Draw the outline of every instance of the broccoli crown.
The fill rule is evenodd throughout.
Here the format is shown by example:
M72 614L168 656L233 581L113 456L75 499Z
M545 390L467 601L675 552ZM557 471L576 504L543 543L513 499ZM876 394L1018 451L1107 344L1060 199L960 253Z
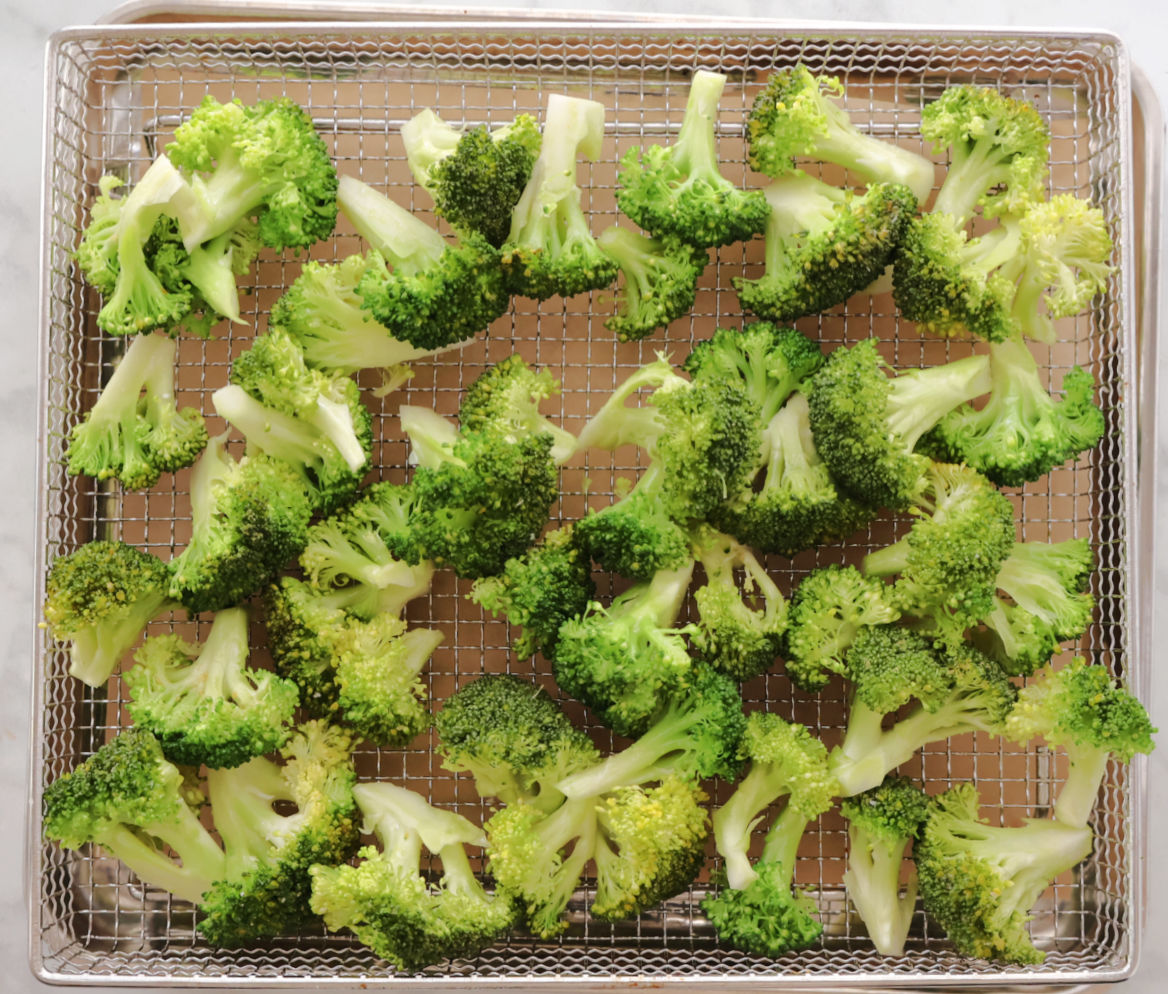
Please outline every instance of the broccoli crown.
M359 784L353 789L365 818L365 828L376 836L381 846L364 846L358 853L358 864L339 866L317 865L311 868L312 887L311 904L330 930L350 929L364 945L403 972L415 972L443 960L471 957L508 930L515 914L508 900L488 895L471 871L463 846L481 844L482 831L458 814L432 807L417 793L386 782ZM443 860L443 876L438 884L429 884L421 869L423 847Z
M561 624L584 614L596 591L589 558L582 550L570 524L546 534L539 543L520 556L508 560L499 575L476 580L470 595L473 601L492 613L503 615L511 626L523 629L511 642L517 657L526 658L540 651L548 660L554 658Z
M979 819L979 799L974 785L964 782L932 798L923 831L913 849L926 915L942 927L961 955L1020 964L1041 964L1045 954L1034 946L1026 930L1030 909L1045 889L1061 873L1074 867L1092 851L1091 830L1071 828L1054 820L1030 820L1018 827L992 826Z
M753 169L773 177L790 174L795 168L795 158L809 157L841 165L871 183L893 183L906 185L914 197L914 204L926 199L933 185L934 169L930 161L919 155L861 132L851 122L846 112L830 98L843 96L843 85L837 77L813 74L804 64L791 69L772 72L754 101L747 122L748 162Z
M737 276L732 280L745 309L766 319L783 322L818 313L843 302L875 281L888 265L916 208L916 198L906 186L877 183L860 195L836 188L800 171L775 180L764 192L771 209L765 231L764 274L755 280Z
M599 510L590 509L587 515L573 525L576 540L589 558L599 564L602 569L638 582L648 582L657 572L678 569L691 559L686 531L665 512L651 485L652 479L647 473L626 496Z
M892 602L903 615L914 616L940 639L956 640L992 610L1000 567L1014 547L1015 529L1012 504L987 479L963 464L931 463L925 475L926 483L913 510L915 519L906 536L892 545L868 554L863 561L864 572L876 576L897 576L891 591Z
M715 669L738 681L749 680L774 666L782 646L787 622L787 603L781 592L752 552L733 538L706 527L698 530L694 539L696 557L706 572L706 582L694 593L699 619L691 639L696 654Z
M927 816L929 808L929 797L914 783L906 777L890 775L878 786L854 796L841 799L840 810L849 823L849 830L861 833L863 841L869 845L899 844L902 850L905 842L917 836Z
M248 668L248 612L242 607L218 612L203 645L189 643L174 634L149 637L135 655L135 664L124 676L132 700L127 706L135 724L153 731L168 759L178 764L214 768L232 767L279 748L287 740L300 693L295 684L269 671Z
M950 161L933 207L935 213L951 215L960 225L970 218L978 205L988 217L1001 212L1016 212L1041 196L1046 177L1047 152L1050 136L1048 127L1033 105L1008 96L994 88L959 84L946 89L938 99L924 106L920 130L925 140L932 142L937 153L948 149Z
M100 479L115 477L131 490L152 486L164 471L175 471L194 462L208 439L202 414L192 408L178 409L175 399L174 368L177 346L173 340L159 335L138 335L132 341L92 408L71 432L67 454L68 471L73 474L85 473Z
M186 547L170 563L168 594L191 612L216 611L234 606L260 589L305 546L314 505L300 473L288 463L257 453L236 461L226 452L224 435L212 439L191 475L192 531Z
M989 350L991 390L983 406L963 405L944 416L921 440L920 449L933 458L966 463L998 485L1016 487L1037 480L1051 470L1096 444L1105 430L1105 419L1094 401L1094 380L1090 374L1076 366L1063 377L1063 397L1056 401L1042 384L1034 356L1022 340L1015 336L991 345Z
M760 861L755 867L755 877L741 889L724 888L703 900L701 906L722 941L734 948L757 955L776 958L788 952L807 948L818 940L824 927L815 916L817 910L813 901L804 893L792 890L790 869L775 861Z
M347 588L332 595L323 595L305 582L290 576L284 576L266 588L264 596L265 624L269 647L277 672L297 684L300 689L300 702L308 713L317 716L333 716L338 708L338 689L335 678L335 659L331 637L342 631L350 619L347 609L352 599Z
M71 850L90 842L97 843L128 865L146 883L172 892L181 899L196 902L225 872L224 854L188 803L184 775L166 759L157 740L148 729L135 727L123 731L70 772L60 776L45 789L43 797L43 834ZM163 846L173 851L173 856L164 853Z
M354 795L355 776L351 757L352 739L347 731L312 720L299 726L281 751L283 765L261 756L233 769L208 772L208 795L226 855L227 875L215 883L202 902L197 929L211 944L227 948L248 945L259 939L291 933L317 920L311 908L311 867L316 864L336 865L352 858L360 842L360 818Z
M709 260L705 251L671 237L657 239L617 226L612 226L601 233L597 240L603 251L616 260L624 279L622 290L617 296L617 312L604 323L623 342L640 340L692 311L696 295L696 284Z
M816 449L839 485L870 506L901 510L911 506L921 487L927 459L914 451L918 439L949 411L988 390L988 358L979 355L953 361L932 368L906 370L889 379L873 338L833 350L823 368L810 379L808 392L809 418Z
M154 556L120 541L93 541L54 561L47 576L43 614L53 638L70 641L71 674L89 685L99 687L109 679L123 654L134 644L149 622L173 606L167 592L169 579L166 564Z
M763 231L770 208L760 191L739 189L720 173L715 130L719 101L726 82L725 75L699 70L693 77L680 130L673 144L630 149L621 159L616 200L621 211L657 239L670 236L700 248L723 245L745 240Z
M857 631L844 656L847 677L852 683L853 700L862 703L865 708L882 715L893 713L911 700L916 699L928 710L934 710L947 700L954 688L954 678L949 669L949 660L934 648L930 638L895 624L866 625Z
M496 797L508 805L519 800L544 804L549 796L558 802L560 795L553 788L564 776L597 762L598 752L587 735L573 726L554 701L541 687L511 675L483 674L450 695L434 718L444 767L455 772L468 771L473 775L478 793L484 797Z
M318 135L308 114L289 98L262 100L248 107L238 100L223 104L208 94L186 122L177 128L165 154L189 181L195 195L188 209L176 213L188 248L199 245L235 226L242 217L256 216L258 238L272 248L305 248L333 233L337 212L337 175L324 142Z
M887 624L898 620L899 613L889 596L888 587L878 579L864 576L852 566L831 565L811 571L793 591L788 617L786 672L796 686L811 692L823 689L831 673L847 673L846 652L860 630L867 626Z

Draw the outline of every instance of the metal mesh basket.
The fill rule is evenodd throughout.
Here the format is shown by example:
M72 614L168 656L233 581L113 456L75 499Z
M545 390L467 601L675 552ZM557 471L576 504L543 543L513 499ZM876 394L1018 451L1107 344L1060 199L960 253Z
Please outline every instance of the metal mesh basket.
M605 151L579 174L594 232L614 221L616 162L630 146L666 139L679 125L692 71L705 67L729 75L718 128L726 175L749 186L758 180L744 166L743 121L754 94L771 70L798 62L845 78L847 110L860 127L925 153L919 134L920 108L953 82L985 83L1034 102L1053 129L1051 191L1090 197L1104 209L1117 239L1110 291L1082 316L1059 322L1061 340L1041 361L1055 387L1075 363L1094 373L1109 429L1099 448L1011 496L1026 541L1088 537L1098 554L1096 622L1074 649L1129 679L1137 672L1132 522L1135 463L1129 80L1125 51L1107 36L786 30L763 24L720 31L640 25L498 22L455 26L366 24L168 25L71 30L56 35L48 53L41 455L38 582L53 559L94 538L121 538L166 558L183 548L189 530L188 470L141 494L66 475L63 456L69 431L91 404L121 345L96 330L97 299L82 283L71 258L100 174L114 172L134 181L204 93L249 100L286 94L308 109L339 165L426 215L430 200L412 185L397 132L401 122L427 106L454 124L500 123L542 106L548 93L569 91L607 106ZM590 921L578 900L567 935L548 943L517 934L475 958L426 971L426 985L713 981L816 987L1099 982L1124 978L1134 966L1140 883L1132 869L1140 840L1131 772L1112 765L1094 817L1098 840L1090 860L1047 892L1031 927L1047 961L1036 968L1008 968L959 958L919 912L904 956L876 956L842 891L846 832L837 812L822 816L802 842L797 877L816 898L826 926L819 946L772 962L720 948L698 906L707 884L621 926ZM34 816L30 843L32 957L40 976L57 981L250 984L407 983L348 937L308 933L237 952L214 951L196 939L190 907L142 887L115 861L98 851L72 854L42 843ZM730 278L760 271L762 240L717 251L703 278L694 313L641 344L618 344L603 325L613 301L602 293L536 303L523 298L477 342L418 366L405 390L374 405L377 477L404 479L406 448L395 414L398 403L428 404L453 414L461 391L485 366L514 351L562 379L562 423L575 430L628 372L663 348L679 359L716 328L745 320ZM68 677L66 648L39 633L35 686L33 798L124 725L125 692L117 677L96 693ZM1064 761L1057 753L967 737L930 747L905 770L938 785L976 778L985 805L1008 823L1046 813ZM510 671L551 683L543 660L519 663L508 653L508 630L465 599L466 585L440 573L431 596L410 606L410 619L435 624L446 633L427 676L436 701L480 672ZM181 340L180 401L212 413L208 394L226 381L230 361L265 324L267 308L299 271L297 258L263 255L241 325L221 325L214 340ZM887 296L861 296L797 325L829 347L877 335L896 367L926 365L969 352L968 343L931 341L900 320ZM361 774L400 781L478 820L485 813L470 781L445 772L424 740L405 750L362 753ZM746 701L817 727L829 744L837 739L846 712L842 685L812 697L793 690L779 668L744 687ZM558 516L568 521L604 504L637 469L636 454L624 450L565 468ZM847 541L768 564L785 591L817 565L852 560L898 534L901 523L886 517ZM345 227L312 254L336 259L361 249L355 234Z

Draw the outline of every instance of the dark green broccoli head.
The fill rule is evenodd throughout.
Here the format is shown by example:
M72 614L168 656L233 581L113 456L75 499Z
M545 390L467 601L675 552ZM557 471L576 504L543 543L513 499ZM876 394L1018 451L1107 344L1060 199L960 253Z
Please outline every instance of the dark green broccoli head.
M686 532L665 511L659 501L649 488L638 486L623 498L597 511L592 510L573 527L576 540L589 558L599 564L602 569L638 582L649 581L656 572L680 568L690 557Z
M947 657L935 650L930 639L896 624L877 624L860 627L844 655L845 672L852 685L854 698L872 711L882 715L893 713L911 700L918 700L927 710L933 710L952 695L954 682Z

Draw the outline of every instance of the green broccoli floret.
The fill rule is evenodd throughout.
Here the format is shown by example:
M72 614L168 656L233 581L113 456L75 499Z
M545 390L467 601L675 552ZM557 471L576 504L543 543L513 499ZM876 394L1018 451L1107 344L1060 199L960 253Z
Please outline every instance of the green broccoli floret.
M599 753L587 734L573 726L553 699L539 686L512 675L484 673L450 695L433 719L439 738L437 749L445 768L453 772L471 772L480 797L497 798L507 805L520 801L549 812L561 803L564 795L555 787L565 776L599 762Z
M287 741L300 693L294 683L269 671L249 668L249 617L246 608L238 607L219 611L203 644L190 643L172 633L148 638L135 655L135 665L123 675L131 697L127 708L135 724L153 731L168 759L178 764L214 768L232 767L279 748Z
M915 866L909 876L905 892L901 893L901 869L908 847L918 835L928 812L928 796L907 778L890 775L878 786L842 801L839 809L848 822L848 863L843 879L849 898L863 922L877 951L885 955L902 955L911 924L918 890Z
M500 574L476 580L469 595L472 600L491 613L503 615L511 626L523 631L512 639L512 648L519 659L527 658L538 652L548 659L554 659L561 625L568 620L584 615L596 592L590 561L575 538L572 525L568 524L546 534L541 541L522 555L508 560Z
M604 230L596 240L603 251L617 261L623 278L622 290L616 296L617 312L604 323L623 342L640 340L693 310L696 294L696 284L708 261L707 252L672 238L658 239L615 225Z
M754 712L748 717L740 751L750 767L728 800L712 816L716 848L723 861L723 885L701 905L723 943L754 954L775 957L811 945L822 933L822 925L815 917L815 905L808 896L792 889L799 843L809 823L829 808L839 788L828 770L826 749L803 725L788 723L773 713ZM785 798L786 804L768 829L761 854L753 865L750 859L751 834L772 804Z
M696 630L692 626L674 627L686 597L693 568L692 559L676 570L664 570L618 594L607 607L593 601L581 616L568 619L560 626L552 670L559 688L595 711L599 720L619 734L633 736L642 733L667 698L685 686L693 667L685 639Z
M46 838L57 841L65 849L78 849L87 843L95 843L120 860L147 885L164 889L182 900L197 903L227 873L224 852L200 820L198 811L188 803L189 794L183 773L166 759L156 738L143 727L126 728L71 771L60 776L45 788L43 799L43 830Z
M847 673L846 653L859 631L868 626L887 624L898 620L899 612L891 600L887 585L875 578L863 576L854 566L830 565L813 570L796 587L791 598L786 639L786 673L793 683L804 691L815 692L825 687L832 673L843 674Z
M991 387L988 397L981 407L966 404L948 413L920 440L919 449L932 457L972 466L1000 486L1018 487L1038 479L1056 467L1094 446L1104 434L1106 420L1094 401L1094 380L1090 373L1076 366L1066 373L1062 382L1062 397L1056 401L1042 384L1033 354L1021 338L1012 337L989 347Z
M365 309L397 339L430 353L472 339L505 312L509 305L498 253L482 236L467 232L457 245L450 244L436 229L370 186L350 176L341 177L338 196L341 211L372 248L356 290Z
M869 183L899 184L908 188L917 202L923 203L931 192L934 180L934 164L922 156L858 130L845 111L831 98L843 96L844 88L838 77L814 74L802 64L790 69L771 73L763 90L756 96L747 122L748 162L752 168L772 177L787 175L795 169L795 158L805 157L840 165Z
M604 106L600 102L554 93L548 97L541 148L528 181L513 210L509 231L500 251L507 289L512 293L541 300L554 296L566 297L611 285L617 278L618 263L605 254L590 231L588 219L581 205L581 191L576 181L578 155L595 161L599 155L604 133Z
M316 865L311 868L311 906L331 932L349 928L362 943L403 972L412 973L446 959L463 959L473 956L508 930L515 915L509 900L488 894L472 872L464 846L482 846L485 841L482 830L455 812L432 807L419 793L385 782L356 784L353 791L364 819L364 831L375 836L380 845L360 848L357 865ZM432 885L422 871L423 848L442 859L442 879Z
M817 313L841 303L868 286L883 273L893 257L906 226L915 211L916 199L907 187L890 184L875 184L862 195L835 187L798 170L773 181L763 192L771 209L765 231L764 272L758 279L732 278L743 308L764 318L782 322Z
M696 529L693 539L694 555L705 571L707 581L694 592L698 620L691 639L696 655L715 669L738 681L750 680L774 666L784 642L787 620L787 603L780 590L751 551L731 537L707 527Z
M656 238L672 237L703 249L745 240L763 231L770 207L759 190L745 190L735 186L720 173L715 130L719 101L728 78L721 74L698 70L693 76L680 130L673 144L630 149L621 159L616 200L621 211Z
M988 359L983 355L970 356L927 369L904 370L889 378L874 339L866 339L852 346L842 346L833 351L822 369L810 379L808 388L809 418L816 449L839 486L871 506L903 510L912 504L922 485L928 460L914 451L918 440L949 411L990 390Z
M208 439L202 414L193 408L178 409L175 396L174 371L177 347L172 339L158 335L137 335L132 341L91 409L71 433L66 457L70 474L84 473L103 480L114 476L130 489L154 486L163 472L171 472L193 463Z
M307 722L298 727L281 752L283 764L262 756L236 768L208 772L208 792L216 829L222 839L226 860L226 875L214 883L201 902L197 931L213 945L230 948L253 944L258 940L293 933L318 920L311 907L311 866L338 865L351 859L360 842L360 818L354 795L355 778L349 733L322 722Z
M1027 675L1046 663L1062 641L1078 638L1090 626L1095 601L1088 588L1094 557L1086 538L1053 543L1031 542L1017 543L1003 563L996 581L999 590L990 613L983 619L983 627L971 633L971 640L993 658L1011 675Z
M92 541L53 562L48 573L43 614L52 637L70 642L70 674L94 688L106 684L124 653L130 649L151 621L178 606L168 595L168 573L166 564L156 557L120 541Z
M1055 820L1026 820L1022 826L990 825L979 817L979 799L975 785L964 782L932 798L924 828L913 850L926 917L944 930L960 955L1019 964L1039 964L1046 955L1035 947L1026 929L1030 910L1053 880L1089 856L1093 845L1090 828L1074 828Z
M858 632L845 657L852 693L847 724L842 742L832 753L830 763L844 796L850 796L881 784L884 777L926 744L977 730L1000 736L1018 693L1004 672L991 659L968 645L951 646L939 651L929 639L894 625L869 626ZM886 729L883 720L915 699L917 704Z
M518 114L510 124L490 129L483 125L460 131L445 122L431 110L425 109L406 122L401 130L407 161L416 181L432 195L436 215L446 219L456 230L476 232L497 248L504 243L511 229L511 214L529 179L541 146L541 138L536 120L529 114Z
M314 505L301 474L292 465L259 453L234 460L225 448L225 434L213 438L193 469L190 480L191 534L187 545L170 563L169 595L193 613L219 610L234 606L260 589L305 546Z
M792 556L801 551L844 536L862 526L873 517L874 511L862 502L838 490L816 449L811 431L806 394L796 390L762 430L762 447L768 456L759 481L741 491L712 513L711 522L761 552Z
M1110 757L1126 763L1137 753L1149 754L1154 748L1152 736L1156 731L1140 701L1119 685L1103 665L1090 665L1081 657L1056 670L1048 664L1019 692L1018 700L1005 722L1005 737L1024 744L1040 734L1049 746L1064 746L1070 761L1067 779L1060 789L1054 808L1055 819L1073 828L1087 827Z
M949 151L949 163L933 206L933 213L949 215L955 225L964 226L979 205L986 216L1018 212L1041 197L1047 171L1049 128L1031 103L1009 97L993 88L957 84L946 89L939 98L923 107L921 128L922 138L933 143L935 152Z
M872 551L863 559L862 571L870 576L896 578L888 595L900 614L917 619L913 627L944 641L961 641L966 630L988 615L993 608L998 572L1015 545L1014 513L1010 501L979 473L962 464L931 463L925 474L926 483L910 510L915 519L904 537L889 546Z
M236 227L240 220L255 215L260 242L274 248L306 248L332 234L337 214L337 175L324 142L318 135L308 114L289 98L262 100L248 107L238 100L223 104L208 94L186 122L179 126L165 154L188 181L194 194L169 211L178 221L188 251Z
M686 530L664 510L656 494L658 474L649 468L632 489L614 502L598 510L590 508L586 516L575 524L575 535L586 556L600 565L602 569L637 582L646 582L659 572L680 568L691 560Z

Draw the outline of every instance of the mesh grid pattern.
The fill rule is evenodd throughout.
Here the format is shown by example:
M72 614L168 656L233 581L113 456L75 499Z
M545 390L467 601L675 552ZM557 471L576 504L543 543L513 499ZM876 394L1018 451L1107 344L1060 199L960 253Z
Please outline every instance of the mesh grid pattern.
M1060 323L1061 341L1039 360L1056 386L1075 363L1093 372L1110 430L1096 451L1011 495L1025 541L1089 537L1098 554L1096 622L1075 649L1121 673L1132 665L1127 526L1131 407L1122 238L1126 88L1121 55L1106 38L888 35L862 41L839 34L744 33L711 37L653 30L423 29L404 31L317 26L305 32L289 25L239 36L164 28L69 32L58 37L49 55L56 91L48 157L47 304L42 566L93 538L121 538L167 559L182 549L189 532L188 469L139 494L65 475L64 451L69 432L92 403L121 345L95 329L98 300L82 283L71 258L100 174L114 172L134 181L204 93L249 100L286 94L308 108L339 166L428 216L429 198L412 184L397 130L410 115L429 106L453 124L504 123L520 110L538 112L549 92L567 92L600 100L607 108L604 154L579 175L594 233L615 221L616 162L628 148L676 133L693 70L711 68L731 77L721 104L720 148L728 178L751 186L760 180L744 166L743 121L766 73L798 62L845 77L847 109L858 125L920 152L919 108L956 81L993 85L1033 101L1053 129L1050 190L1091 197L1103 208L1118 238L1112 289L1088 314ZM1131 801L1124 769L1112 766L1096 812L1096 851L1078 874L1061 879L1037 908L1032 930L1049 957L1041 968L1005 968L958 958L919 912L904 957L877 957L842 893L846 830L837 811L823 816L804 838L797 875L819 902L826 929L819 947L771 962L719 948L698 906L706 883L629 923L590 922L579 900L567 935L545 944L517 934L471 961L428 970L426 982L578 980L760 979L812 985L1107 980L1132 958ZM386 966L345 937L310 934L227 954L198 943L189 907L141 887L115 859L37 846L33 927L46 972L59 979L389 982ZM404 390L373 406L378 477L404 479L406 448L395 414L398 403L425 404L452 415L463 387L513 349L562 380L563 394L546 408L575 431L626 374L664 347L678 360L716 327L744 321L730 277L760 271L762 240L715 251L691 316L641 343L618 344L603 325L613 306L605 293L537 303L523 298L475 344L418 365ZM939 785L976 777L987 811L1010 823L1046 813L1064 761L1061 755L966 736L930 747L903 769ZM465 600L466 584L440 572L429 597L410 605L408 617L446 632L427 676L436 701L479 672L512 671L551 684L545 663L513 660L507 627ZM41 788L86 756L124 724L126 696L118 677L94 694L69 677L65 649L39 637ZM208 396L226 381L230 362L265 325L267 309L298 272L297 258L263 254L238 326L220 325L213 340L181 340L179 402L200 407L219 431ZM898 319L889 297L860 297L797 325L829 347L878 335L886 358L901 368L968 355L968 343L928 340ZM423 741L414 749L362 753L361 774L404 783L478 821L486 813L468 778L451 777ZM743 686L745 700L818 728L829 745L838 739L847 708L841 684L805 696L774 671ZM635 477L639 457L631 450L589 455L564 469L558 516L569 521L612 500L619 479ZM813 566L850 561L896 536L901 524L886 516L845 541L767 564L786 592ZM362 248L343 221L336 237L313 251L315 258L341 258ZM205 631L205 618L180 629L189 635ZM587 726L584 710L568 704L569 715Z

